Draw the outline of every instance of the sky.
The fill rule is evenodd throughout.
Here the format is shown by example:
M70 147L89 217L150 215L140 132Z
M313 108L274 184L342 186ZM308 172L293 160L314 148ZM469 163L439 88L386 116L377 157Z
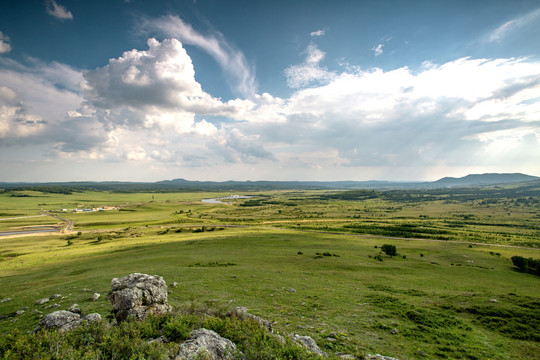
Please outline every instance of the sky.
M469 174L518 172L540 176L540 0L412 1L188 0L8 0L0 2L0 181L155 181L179 178L191 180L356 180L431 181L447 176L461 177Z

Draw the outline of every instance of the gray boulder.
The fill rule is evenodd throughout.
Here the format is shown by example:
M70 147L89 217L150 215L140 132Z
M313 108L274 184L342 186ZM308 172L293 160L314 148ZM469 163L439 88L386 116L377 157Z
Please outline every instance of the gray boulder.
M79 325L81 317L81 315L67 311L63 310L59 310L49 314L44 317L40 322L37 329L58 329L61 333L72 329Z
M68 307L68 311L73 313L82 314L82 312L78 304L73 304L69 309Z
M296 334L292 337L294 341L295 341L307 349L311 352L316 354L320 356L326 357L327 355L326 353L321 350L320 349L312 338L308 336L301 336Z
M203 329L194 330L190 335L190 339L186 341L179 346L179 352L175 359L176 360L193 360L197 359L218 360L226 360L238 358L239 353L236 350L236 346L229 340L222 337L213 331L202 328Z
M152 276L138 273L134 273L125 277L112 279L111 284L112 292L108 295L113 307L113 312L118 322L124 321L131 316L139 320L145 319L148 314L164 314L171 311L171 307L167 302L167 286L163 278L156 275Z
M44 298L36 300L35 305L41 305L46 303L49 302L49 298Z
M399 359L388 356L384 356L379 354L375 354L375 355L368 354L365 358L367 360L397 360Z
M85 315L87 316L82 317L82 320L87 322L89 323L93 323L100 322L102 319L100 314L96 313L93 313L89 314Z
M254 321L258 322L261 326L265 328L271 333L273 332L272 323L271 325L270 321L264 319L258 316L248 313L246 307L236 307L232 313L238 316L243 317L254 320Z
M101 315L96 313L89 314L85 316L70 311L60 310L49 314L42 318L36 330L37 331L44 329L57 329L61 332L65 332L73 329L80 325L84 322L90 323L97 322L101 321Z

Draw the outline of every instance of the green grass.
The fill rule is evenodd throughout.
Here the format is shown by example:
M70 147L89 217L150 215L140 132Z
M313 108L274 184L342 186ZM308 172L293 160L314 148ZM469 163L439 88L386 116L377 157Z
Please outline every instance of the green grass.
M323 350L330 353L342 352L352 354L379 353L403 359L425 358L475 359L536 359L540 350L540 300L537 276L517 271L510 259L513 255L540 258L540 249L503 247L494 245L470 245L464 242L435 241L382 238L351 234L334 234L311 231L332 224L339 231L346 224L360 221L355 214L376 212L382 227L385 221L404 222L405 215L423 222L426 218L414 214L423 214L439 225L450 218L471 223L463 234L485 234L482 240L489 240L489 230L473 223L504 215L461 204L417 204L420 208L394 205L390 212L388 202L377 200L362 202L330 201L325 208L321 200L313 199L313 192L303 194L279 192L270 193L274 202L260 206L210 205L195 201L210 194L158 194L152 203L150 194L91 193L51 196L50 201L62 207L77 197L88 196L88 202L110 204L124 203L123 210L67 215L76 221L74 234L0 238L0 300L8 297L13 300L0 303L0 315L10 315L27 306L24 314L0 319L0 327L4 335L18 329L23 332L33 329L39 320L38 310L46 313L56 310L45 306L57 302L62 310L77 302L85 313L98 312L104 317L112 311L106 295L112 278L138 272L162 275L168 284L176 281L180 284L168 297L174 307L206 307L223 308L246 305L252 313L274 322L274 328L281 334L297 333L312 336ZM523 231L529 231L527 217L523 214L502 226L516 238ZM30 212L32 198L8 198L14 205L4 206L20 213ZM383 244L396 245L398 254L392 258L383 254L377 259ZM60 292L65 298L37 306L34 301ZM97 302L89 301L93 291L103 294ZM212 227L211 224L249 225L245 227ZM511 227L512 221L524 227ZM279 204L295 202L297 206ZM330 333L339 335L329 340Z
M507 358L534 354L538 349L538 328L528 328L532 338L521 338L511 333L497 331L486 312L497 313L503 308L518 320L523 319L523 307L529 304L530 317L538 321L537 277L515 271L506 255L492 256L487 248L471 248L458 244L393 241L402 257L386 258L381 262L367 257L379 253L373 246L383 244L382 240L286 231L261 231L237 229L213 233L182 234L181 238L162 236L162 242L131 245L124 244L96 253L79 253L63 259L52 252L53 262L20 269L1 279L0 298L11 297L13 301L0 304L0 313L6 315L28 305L28 312L13 319L0 320L5 331L17 328L30 329L38 322L37 315L32 313L35 300L58 292L68 296L61 303L61 309L78 302L86 313L96 311L105 315L112 309L105 296L95 303L89 300L92 291L108 293L111 278L138 272L162 275L169 284L175 281L181 284L169 297L173 307L192 302L246 306L258 315L276 322L275 326L281 333L298 332L312 336L328 352L380 352L402 358L414 358L418 349L432 357L441 357L445 350L450 358ZM342 340L334 342L325 339L331 331L346 334ZM340 256L316 258L316 253L329 251ZM527 254L531 251L512 249L511 253ZM390 333L393 328L400 330L398 336ZM212 264L235 264L228 266L212 266ZM499 303L489 302L494 297Z

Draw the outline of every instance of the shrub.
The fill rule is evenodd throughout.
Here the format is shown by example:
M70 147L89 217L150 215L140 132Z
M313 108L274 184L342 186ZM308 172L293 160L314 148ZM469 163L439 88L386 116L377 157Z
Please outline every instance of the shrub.
M513 256L511 259L514 265L515 266L521 270L521 271L536 275L540 275L540 260L536 259L528 258L528 259L521 256Z
M381 251L390 256L394 256L397 255L397 250L395 246L393 245L385 244L381 246Z

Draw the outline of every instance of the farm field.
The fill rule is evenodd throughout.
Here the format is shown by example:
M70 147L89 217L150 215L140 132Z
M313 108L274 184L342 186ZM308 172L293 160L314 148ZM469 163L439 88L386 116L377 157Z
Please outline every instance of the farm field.
M329 354L340 352L357 355L378 353L402 359L433 358L468 359L536 359L540 351L540 289L538 276L518 272L509 259L513 256L540 258L540 205L536 196L514 195L512 188L489 197L458 192L436 193L357 191L262 191L241 193L252 198L226 200L229 204L202 203L201 199L229 196L234 192L122 193L88 191L59 194L26 191L0 193L0 231L16 230L35 225L62 225L71 219L73 230L62 233L0 237L0 299L12 299L0 303L0 326L4 335L15 330L27 331L36 327L40 314L55 311L47 305L33 305L36 300L57 293L64 295L59 310L78 302L84 313L99 312L104 318L112 309L106 295L112 278L138 272L163 276L167 283L179 282L169 296L169 304L230 308L245 306L253 313L273 322L277 333L309 335ZM382 244L396 245L398 256L379 255ZM115 206L114 210L75 213L70 209ZM89 301L93 291L102 295L98 302ZM26 310L20 315L12 315L19 309Z

